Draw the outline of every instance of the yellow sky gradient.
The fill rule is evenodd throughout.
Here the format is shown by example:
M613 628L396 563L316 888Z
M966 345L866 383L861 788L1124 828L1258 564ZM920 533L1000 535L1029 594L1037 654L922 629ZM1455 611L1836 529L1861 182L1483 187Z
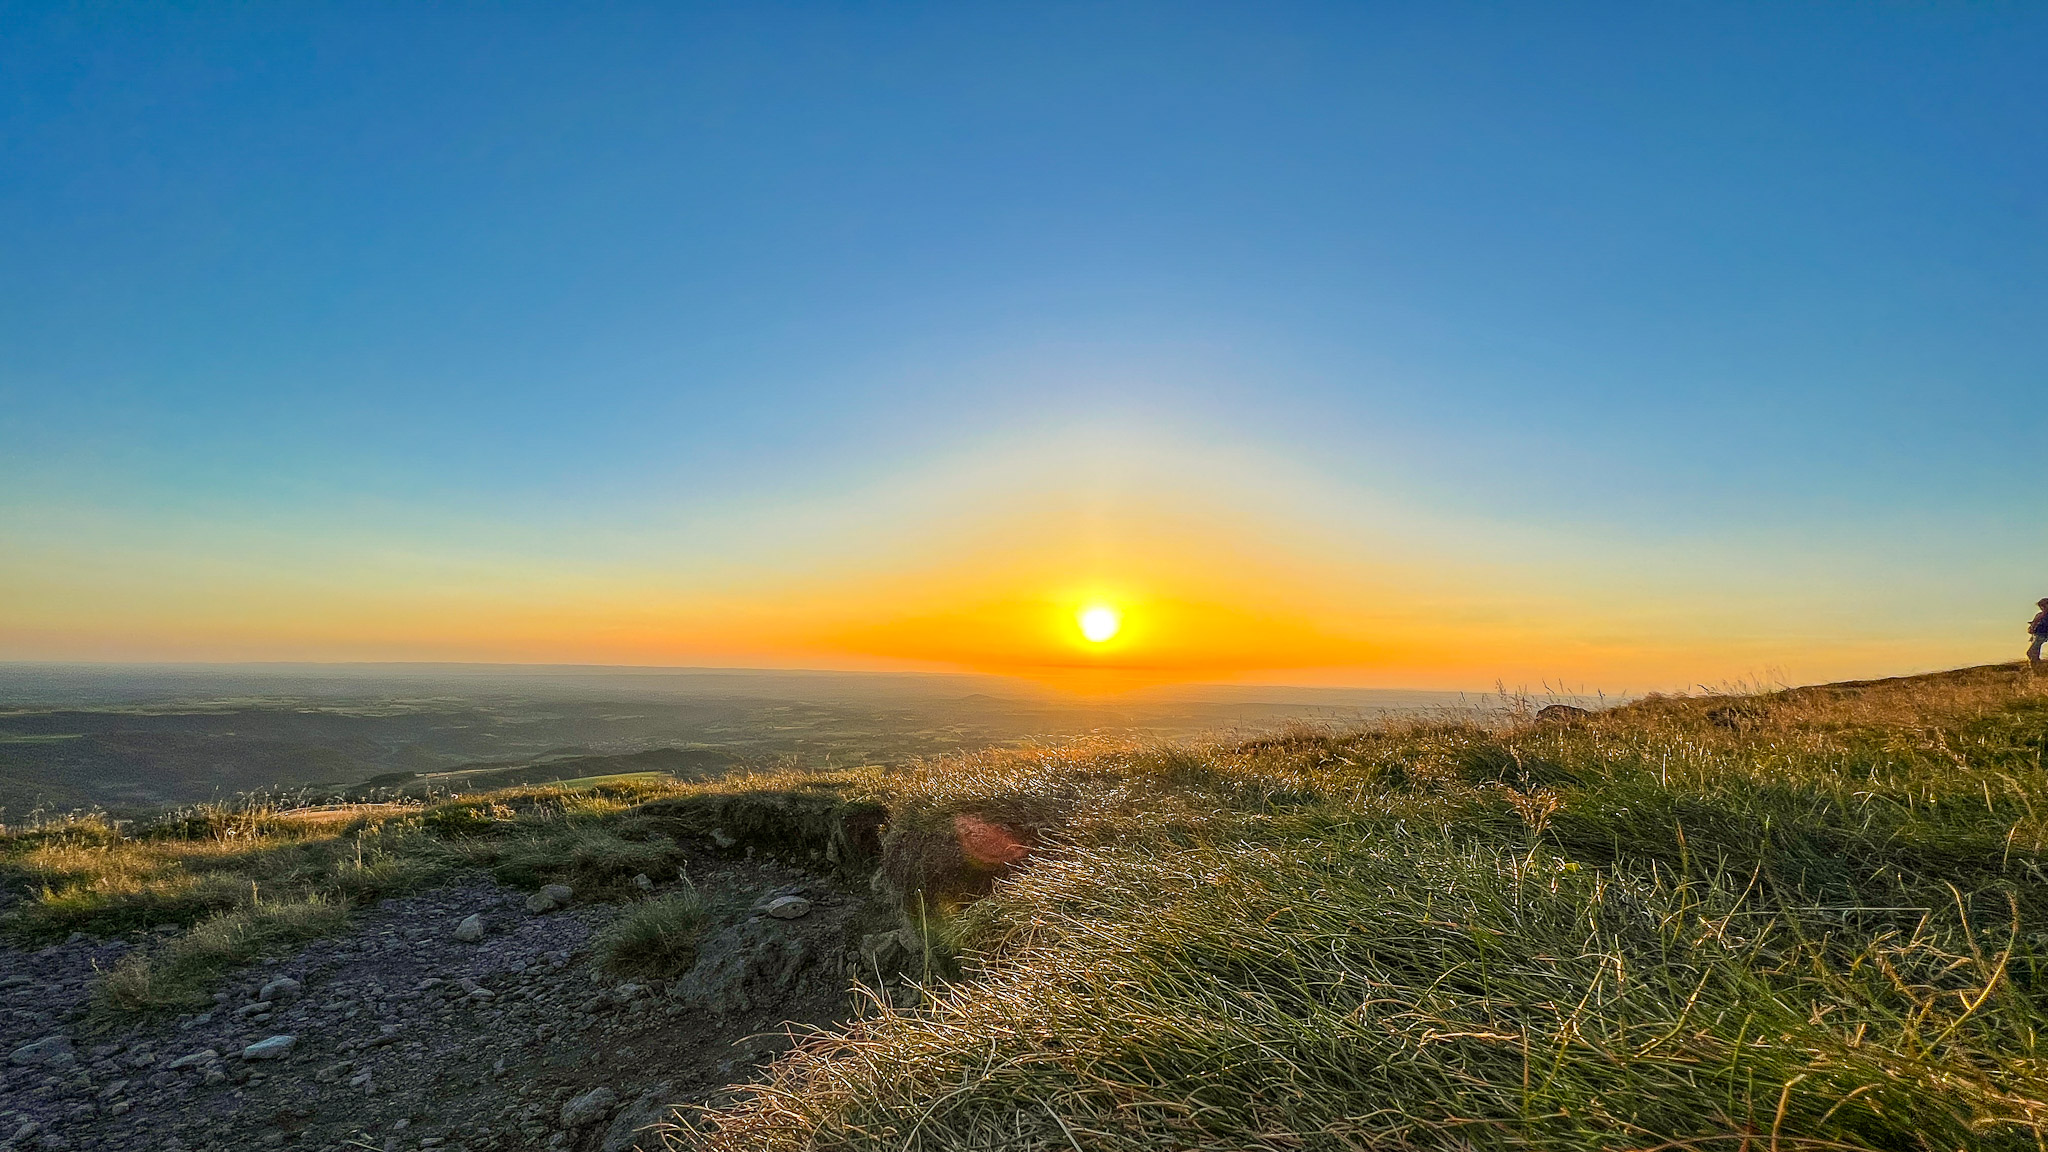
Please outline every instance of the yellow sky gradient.
M1902 569L1894 597L1844 589L1838 572L1862 561L1851 545L1784 550L1783 542L1718 539L1635 540L1534 529L1415 507L1228 443L1144 438L1091 429L940 459L846 491L772 504L707 508L653 498L632 517L605 523L499 522L395 508L335 515L317 526L188 511L168 516L58 515L4 526L18 546L0 558L0 645L14 659L423 660L978 671L1088 692L1203 680L1464 689L1544 682L1622 692L1778 676L1807 680L1997 658L1991 631L1874 626L1906 612L1924 574ZM1098 602L1123 613L1120 635L1100 646L1081 637L1076 616Z

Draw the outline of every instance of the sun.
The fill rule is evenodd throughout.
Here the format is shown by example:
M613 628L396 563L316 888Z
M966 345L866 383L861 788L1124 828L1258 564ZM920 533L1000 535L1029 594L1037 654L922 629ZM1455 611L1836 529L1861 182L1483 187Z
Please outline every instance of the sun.
M1121 616L1114 608L1098 605L1083 610L1078 617L1079 628L1085 638L1092 643L1104 643L1117 635L1121 626Z

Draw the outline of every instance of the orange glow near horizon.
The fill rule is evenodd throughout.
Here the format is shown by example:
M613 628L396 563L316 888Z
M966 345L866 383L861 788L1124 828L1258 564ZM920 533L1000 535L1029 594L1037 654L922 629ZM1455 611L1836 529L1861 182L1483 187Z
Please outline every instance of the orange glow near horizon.
M611 533L570 525L496 537L463 525L431 525L403 538L310 532L289 542L192 524L128 523L103 546L37 539L24 523L0 555L0 658L66 660L459 661L990 673L1090 694L1177 683L1219 682L1469 689L1564 680L1619 691L1749 678L1777 670L1812 680L1970 661L1973 637L1873 637L1857 623L1884 610L1847 611L1829 574L1743 602L1715 591L1752 561L1737 552L1705 562L1695 547L1543 535L1509 524L1451 521L1327 493L1261 459L1225 468L1218 448L1151 449L1124 437L1112 446L972 460L910 474L892 486L775 511Z

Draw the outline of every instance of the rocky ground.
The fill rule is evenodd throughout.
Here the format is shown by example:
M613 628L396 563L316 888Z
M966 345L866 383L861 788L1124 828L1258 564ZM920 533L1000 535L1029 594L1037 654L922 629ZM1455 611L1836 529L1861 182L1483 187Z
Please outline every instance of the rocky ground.
M695 966L680 979L640 984L604 974L593 951L595 937L623 905L576 902L553 912L528 911L529 894L479 878L360 910L346 935L243 971L217 992L213 1009L174 1018L117 1021L87 1011L94 973L148 942L81 939L31 952L0 949L0 1070L0 1152L47 1149L189 1151L265 1148L461 1152L508 1149L610 1152L662 1144L646 1127L664 1120L670 1108L708 1101L789 1044L793 1032L843 1019L854 1003L847 990L864 967L887 977L895 937L861 892L754 859L706 861L689 872L714 903ZM476 914L483 919L481 940L456 929Z

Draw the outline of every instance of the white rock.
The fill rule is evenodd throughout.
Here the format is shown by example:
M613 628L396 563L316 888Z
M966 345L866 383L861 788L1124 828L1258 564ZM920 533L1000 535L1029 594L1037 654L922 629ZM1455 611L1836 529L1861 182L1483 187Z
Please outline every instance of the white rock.
M68 1064L75 1058L70 1040L62 1034L54 1034L15 1048L10 1055L10 1063L18 1066Z
M296 1000L303 992L302 982L289 977L281 977L265 984L258 993L257 999L261 1001L282 1002L290 1002Z
M484 920L481 914L472 914L461 922L454 931L454 939L464 942L477 942L483 938L486 930Z
M242 1059L249 1061L278 1059L288 1054L296 1043L296 1035L275 1035L245 1047L242 1053Z
M783 896L772 901L763 909L767 915L781 919L796 919L807 915L811 909L811 903L802 897L792 896Z
M567 906L572 902L574 893L568 885L560 884L547 884L528 897L525 906L529 912L543 913Z

